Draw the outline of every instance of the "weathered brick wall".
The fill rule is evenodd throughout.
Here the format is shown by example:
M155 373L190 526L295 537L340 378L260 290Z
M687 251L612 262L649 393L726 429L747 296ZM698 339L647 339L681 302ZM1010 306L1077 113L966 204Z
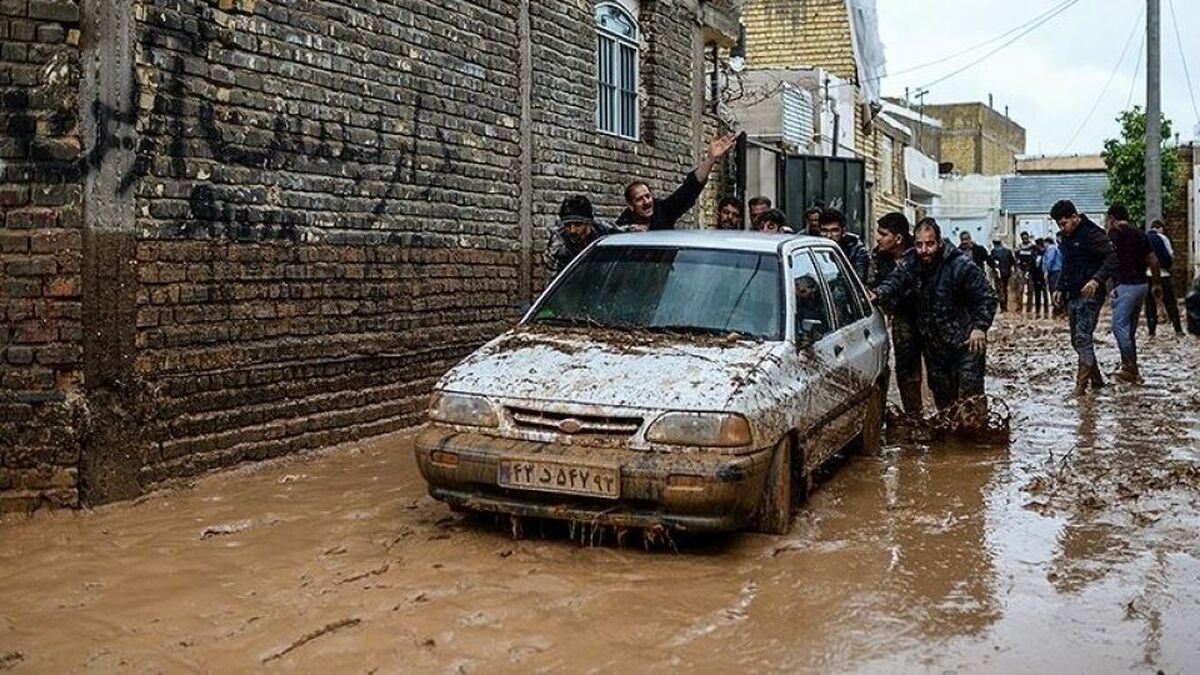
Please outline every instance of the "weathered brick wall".
M32 509L44 503L72 505L78 504L77 474L81 409L78 396L82 362L80 288L81 284L80 151L76 91L78 80L79 6L68 0L0 0L0 512Z
M1189 186L1192 185L1194 166L1197 162L1196 153L1196 143L1181 145L1177 150L1179 160L1171 208L1164 212L1164 230L1172 243L1174 254L1172 276L1178 298L1184 298L1192 282L1190 259ZM1196 204L1193 208L1200 208L1200 204Z
M21 139L3 141L3 238L5 427L31 430L41 445L5 436L0 495L25 509L45 499L67 504L101 501L131 496L164 479L395 430L419 422L431 383L460 357L513 323L521 307L546 281L540 257L561 198L576 191L591 195L601 216L614 219L623 207L622 186L637 177L663 192L673 189L694 162L695 3L689 0L642 1L642 125L638 142L606 136L594 130L593 2L579 0L522 2L493 0L317 0L301 4L247 0L90 0L80 23L87 67L79 69L79 8L65 0L0 0L6 13L0 29L55 46L4 48L4 115ZM34 59L61 58L65 75L50 71L63 96L33 96L51 84Z
M1015 171L1015 156L1025 152L1026 135L1023 127L982 103L929 105L924 108L925 114L940 120L943 124L939 153L941 161L954 163L956 170L961 173L980 173L986 175L1003 175Z
M746 37L746 60L750 67L759 68L801 66L824 68L840 78L857 83L857 68L854 55L850 24L845 0L746 0L742 11Z
M417 2L413 3L313 2L298 6L253 1L213 5L194 1L146 3L137 30L140 97L138 179L135 191L137 220L136 374L156 401L137 481L141 485L246 459L257 459L406 427L418 421L428 387L455 360L508 324L518 303L518 80L517 9L514 3Z
M625 208L623 186L635 179L646 180L657 194L664 195L675 189L694 164L693 147L697 133L692 124L692 80L696 66L692 51L693 4L684 0L651 0L640 3L639 23L643 33L640 101L641 135L638 142L596 132L595 127L595 92L593 27L594 4L586 0L567 3L550 0L533 0L530 4L532 83L532 162L534 289L543 288L547 280L540 259L563 197L579 192L589 195L599 217L613 222ZM697 223L694 211L678 226L687 228Z

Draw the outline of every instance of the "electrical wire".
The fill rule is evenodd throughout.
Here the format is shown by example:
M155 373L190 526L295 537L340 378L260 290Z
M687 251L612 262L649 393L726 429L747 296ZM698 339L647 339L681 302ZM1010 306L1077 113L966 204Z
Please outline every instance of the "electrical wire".
M1197 119L1197 124L1200 124L1200 106L1198 106L1196 93L1193 86L1186 59L1178 26L1173 0L1168 0L1168 5L1170 10L1172 22L1179 52L1192 103L1194 113Z
M1134 94L1136 90L1139 76L1141 72L1142 62L1145 57L1146 43L1146 36L1145 31L1143 31L1138 52L1138 57L1134 69L1133 75L1124 110L1129 110L1133 101Z
M1019 31L1061 9L1065 9L1068 5L1072 4L1072 0L1066 0L1058 5L1001 34L979 43L948 55L936 59L872 78L868 78L863 81L881 80L885 78L909 73L946 62L977 50L1004 39L1015 32Z
M1133 24L1132 28L1124 44L1117 61L1087 114L1082 120L1060 154L1064 154L1079 136L1098 108L1116 75L1120 71L1135 33L1143 26L1145 14L1145 7ZM1136 70L1134 77L1136 81Z
M1021 38L1045 24L1079 2L1079 0L1070 0L1057 7L1038 21L1024 29L1019 33L983 55L967 64L943 76L922 85L917 89L928 89L960 74L984 61L1015 42Z

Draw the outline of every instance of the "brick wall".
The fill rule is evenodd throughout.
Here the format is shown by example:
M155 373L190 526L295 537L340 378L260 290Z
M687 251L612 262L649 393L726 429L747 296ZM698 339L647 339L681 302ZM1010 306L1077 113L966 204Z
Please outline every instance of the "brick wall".
M801 66L824 68L840 78L857 84L857 68L854 55L850 24L845 0L745 0L742 11L747 47L746 55L747 65L754 68Z
M1174 254L1172 276L1178 298L1184 298L1192 282L1190 252L1189 196L1188 191L1193 178L1196 144L1181 145L1177 150L1179 161L1171 208L1164 212L1164 231L1172 242ZM1200 204L1196 204L1194 208L1200 208Z
M1012 173L1015 169L1015 156L1025 152L1026 135L1023 127L982 103L931 105L924 108L924 113L943 122L939 152L940 161L953 163L959 173L979 173L985 175L1002 175Z
M65 0L0 0L5 13L45 12L27 38L50 46L5 49L4 115L25 140L3 144L5 370L5 428L0 510L28 509L45 500L68 505L131 497L164 479L386 432L419 423L429 387L450 365L516 320L521 306L546 282L540 259L561 198L574 191L591 195L601 217L615 218L623 207L621 187L637 176L663 192L674 188L692 164L699 134L693 128L695 5L685 0L642 1L642 136L638 142L601 135L594 130L593 3L584 1L318 0L300 5L262 0L142 0L129 9L117 0L94 0L83 12ZM66 65L67 85L24 61L56 57ZM60 87L62 96L33 98L35 90ZM30 428L40 446L10 432ZM79 26L88 68L79 69ZM4 31L19 24L5 14Z
M81 376L81 280L80 145L75 87L78 81L79 8L73 3L61 0L1 0L0 5L0 175L0 453L0 512L35 508L41 504L77 505L77 472L81 408L78 395Z

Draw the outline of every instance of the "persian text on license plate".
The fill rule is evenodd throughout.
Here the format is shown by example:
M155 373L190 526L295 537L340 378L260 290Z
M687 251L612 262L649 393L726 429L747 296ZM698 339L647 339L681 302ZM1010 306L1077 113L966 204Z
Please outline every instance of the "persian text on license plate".
M583 495L615 499L620 497L620 469L609 467L583 466L544 461L502 460L499 466L498 484L504 487Z

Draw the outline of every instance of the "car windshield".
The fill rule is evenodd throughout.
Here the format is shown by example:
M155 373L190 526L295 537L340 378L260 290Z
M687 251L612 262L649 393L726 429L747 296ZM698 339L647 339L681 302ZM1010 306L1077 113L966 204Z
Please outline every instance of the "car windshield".
M688 333L737 334L745 337L767 340L782 340L782 296L778 255L741 251L665 247L601 246L593 248L534 310L532 323L569 324L611 328L672 331Z

